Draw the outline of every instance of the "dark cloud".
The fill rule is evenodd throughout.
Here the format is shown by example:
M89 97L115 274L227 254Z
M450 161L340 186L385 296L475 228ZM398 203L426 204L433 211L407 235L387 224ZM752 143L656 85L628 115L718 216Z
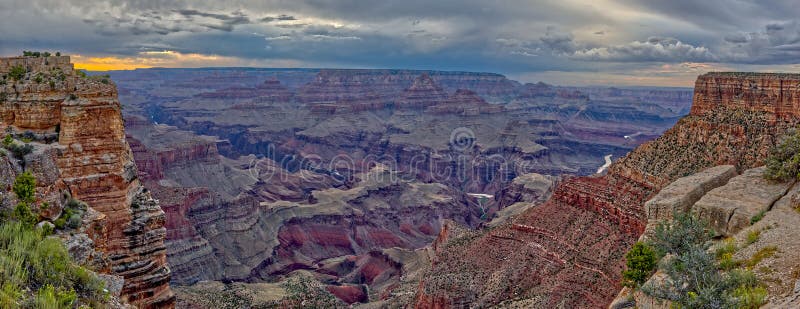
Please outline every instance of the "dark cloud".
M293 16L282 14L281 15L275 16L270 16L259 19L263 22L284 21L293 21L297 20L297 18Z
M174 51L239 58L244 62L265 59L291 59L300 62L345 67L397 67L494 71L505 73L584 70L601 72L612 66L615 71L640 70L644 66L663 63L712 62L730 64L791 64L800 62L800 29L797 22L800 10L796 0L743 1L739 0L612 0L593 2L574 0L509 0L498 3L481 0L408 0L404 1L316 0L214 1L210 0L142 1L105 0L0 0L0 53L15 54L24 49L60 49L65 52L104 56L132 56L144 51Z

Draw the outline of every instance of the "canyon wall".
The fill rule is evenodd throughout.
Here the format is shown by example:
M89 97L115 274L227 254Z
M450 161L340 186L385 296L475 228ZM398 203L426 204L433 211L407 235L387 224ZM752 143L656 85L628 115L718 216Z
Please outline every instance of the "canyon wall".
M691 113L657 139L642 145L612 165L604 176L570 178L559 184L550 200L543 205L530 209L513 220L480 236L442 251L433 261L433 265L418 286L416 305L423 308L457 308L467 304L539 307L606 307L620 288L621 272L624 266L624 254L643 231L646 224L643 203L662 187L674 180L711 166L730 164L741 170L762 164L769 150L781 136L800 122L800 118L789 107L793 103L798 75L771 74L711 73L698 78Z
M170 273L166 259L164 214L150 194L139 182L131 150L126 142L120 106L115 85L106 78L83 77L75 73L68 56L52 57L21 57L0 59L0 75L6 76L13 67L23 67L27 73L21 80L14 80L8 75L0 88L3 100L0 104L0 117L3 129L9 134L35 139L30 143L35 150L24 159L25 164L39 179L38 190L45 201L51 201L53 205L60 205L59 198L62 192L85 203L99 214L91 219L89 233L96 250L102 253L105 266L100 271L123 277L125 281L121 293L121 299L141 307L173 307L174 297L169 287ZM52 167L46 162L54 162Z
M416 252L435 239L447 222L473 228L499 224L531 207L525 202L539 202L552 194L553 177L533 174L593 174L608 153L618 156L670 126L680 114L641 100L617 96L614 102L596 101L579 91L542 84L522 86L498 74L399 70L319 70L300 86L297 77L311 72L225 69L191 70L156 70L111 73L119 83L125 108L128 139L145 186L159 199L166 214L168 258L173 272L172 282L181 290L202 280L241 281L280 281L299 273L312 274L344 302L389 301L394 293L414 293L415 289L401 288L404 274L418 272ZM627 212L616 211L607 217L623 222L632 220ZM587 212L601 208L613 210L608 202L585 205ZM466 193L481 193L495 197L483 199Z

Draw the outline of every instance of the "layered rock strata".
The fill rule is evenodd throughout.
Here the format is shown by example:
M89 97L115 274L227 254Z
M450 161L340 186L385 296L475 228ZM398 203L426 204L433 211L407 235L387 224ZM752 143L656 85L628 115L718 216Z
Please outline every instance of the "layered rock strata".
M99 214L89 224L96 227L89 234L96 250L101 253L108 269L102 270L125 278L121 292L122 299L140 307L172 307L174 297L169 287L170 271L166 263L164 215L157 203L141 185L138 179L131 151L125 140L123 124L116 88L109 80L101 78L86 78L77 76L67 56L53 57L24 57L0 59L0 75L6 76L12 67L23 67L27 73L21 80L12 80L9 75L0 89L4 101L0 106L0 117L4 130L13 134L40 136L57 135L55 143L46 138L34 143L37 150L24 159L42 182L38 188L47 199L60 195L60 190L88 204L90 208Z

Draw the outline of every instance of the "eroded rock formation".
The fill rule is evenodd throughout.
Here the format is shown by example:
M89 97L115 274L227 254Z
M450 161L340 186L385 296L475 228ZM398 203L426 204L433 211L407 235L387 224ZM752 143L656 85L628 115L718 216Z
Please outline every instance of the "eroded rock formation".
M542 94L524 94L518 85L497 74L379 70L322 70L305 85L296 86L291 78L284 89L273 82L276 76L282 85L290 72L248 71L214 71L192 70L193 78L181 77L181 70L147 70L114 73L125 90L127 120L130 127L128 138L145 182L167 213L169 260L174 273L173 282L182 285L204 280L247 281L276 280L307 270L331 286L326 289L346 301L364 300L358 290L365 289L368 301L391 301L397 293L408 293L405 302L412 302L416 287L407 288L408 274L422 274L416 266L428 264L424 247L440 235L447 219L475 229L497 216L497 226L531 207L525 202L540 202L552 194L553 177L534 174L594 174L606 154L619 155L672 124L678 114L651 104L618 97L613 103L597 102L582 92L543 84ZM584 220L588 226L593 211L606 211L613 222L635 222L634 215L613 205L614 196L599 183L581 183L586 191L607 196L603 202L586 202ZM495 194L486 202L465 193ZM387 170L393 181L375 180ZM562 199L573 200L575 196L559 191ZM139 74L153 80L145 81L134 78ZM275 74L257 79L244 76ZM519 225L521 231L531 230L529 226ZM172 126L154 125L149 122L167 123ZM163 80L166 75L181 81ZM382 173L376 166L389 167ZM193 90L191 81L200 83Z
M24 158L25 165L39 180L37 191L42 199L55 206L63 204L62 192L87 204L96 215L89 216L87 232L97 252L102 253L101 272L122 276L125 280L121 290L122 299L140 307L173 307L174 297L169 287L170 271L166 263L164 215L157 203L139 182L132 154L125 138L120 106L115 85L105 78L83 77L76 74L68 56L52 57L21 57L0 59L0 75L6 76L12 67L23 67L27 73L21 80L13 80L9 75L0 86L3 100L0 104L0 117L3 129L9 134L34 137L34 151ZM57 217L61 210L59 206L52 210L53 214L43 213L46 218Z

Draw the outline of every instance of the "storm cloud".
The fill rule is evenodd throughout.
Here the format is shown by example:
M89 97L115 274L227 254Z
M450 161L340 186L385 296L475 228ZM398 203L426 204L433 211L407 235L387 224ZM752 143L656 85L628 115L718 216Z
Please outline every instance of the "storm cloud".
M795 0L767 0L763 1L711 0L701 2L690 0L661 1L653 0L540 1L514 0L491 2L480 0L408 1L312 0L234 1L188 0L169 1L75 0L0 0L0 55L16 55L22 50L58 50L83 57L121 58L132 63L166 51L177 60L182 55L198 55L191 59L206 59L209 65L269 65L276 62L308 67L409 68L500 72L516 76L553 76L559 74L573 78L582 74L614 74L626 77L632 74L696 74L696 69L664 73L663 67L696 68L685 63L704 63L707 69L792 70L800 63L800 9ZM188 65L175 61L174 66ZM226 59L217 64L213 59Z

